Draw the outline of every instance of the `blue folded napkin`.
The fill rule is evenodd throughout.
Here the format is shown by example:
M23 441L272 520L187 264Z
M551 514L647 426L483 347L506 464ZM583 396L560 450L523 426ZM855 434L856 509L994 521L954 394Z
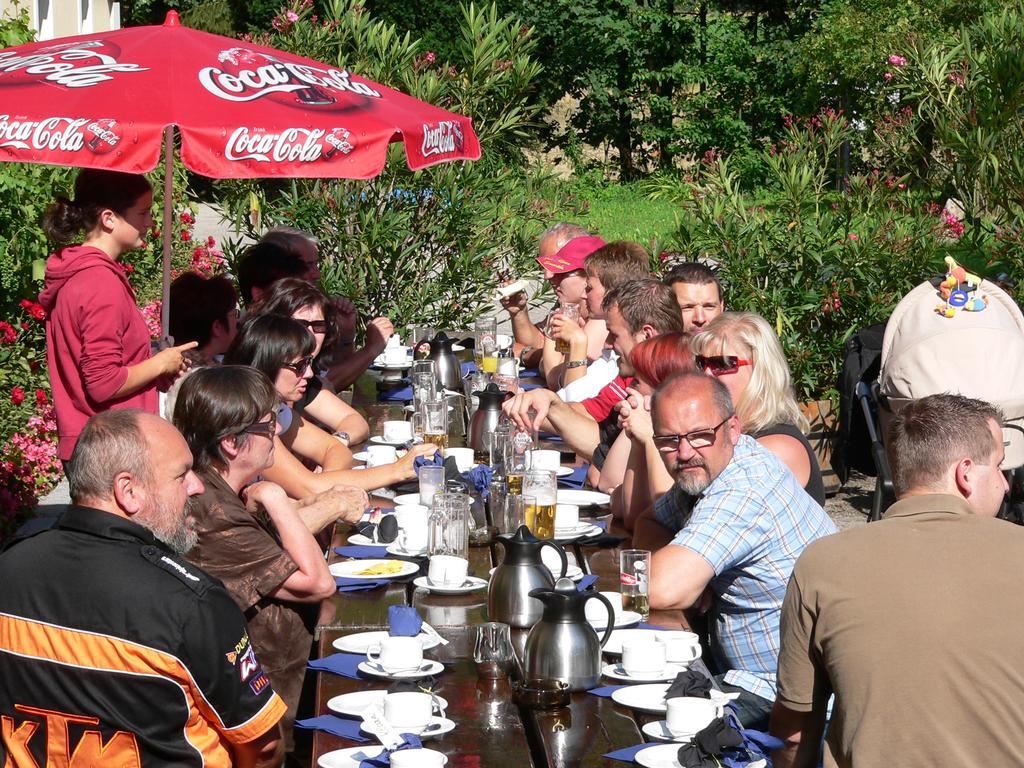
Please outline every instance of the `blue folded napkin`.
M656 626L643 622L638 623L635 628L663 631L668 629L664 627Z
M299 728L320 730L342 738L360 742L370 741L370 737L361 733L361 720L345 719L329 714L316 717L295 721L295 726Z
M422 749L422 742L416 735L408 733L401 733L402 743L393 750L384 750L376 757L363 760L360 763L360 768L383 768L391 765L390 756L393 752L405 749Z
M476 464L472 469L460 475L460 479L468 485L470 489L482 494L485 499L488 494L490 484L493 478L494 471L488 464Z
M519 378L535 378L540 376L540 373L538 369L524 369L519 372Z
M613 751L602 755L608 758L625 762L634 762L636 754L644 748L658 745L658 742L646 743Z
M350 592L371 590L388 584L390 580L357 579L346 577L335 577L335 579L339 592Z
M538 433L538 441L559 442L563 442L562 436L552 433L542 431Z
M391 390L381 391L378 395L378 400L386 402L410 402L413 398L413 389L411 385L405 387Z
M587 589L598 581L598 576L593 574L588 574L583 576L581 580L577 584L577 590L581 592Z
M476 372L477 368L476 367L475 361L471 361L467 362L461 362L461 374L464 378L468 374Z
M431 457L418 456L414 461L414 469L418 476L419 469L424 466L444 466L444 458L440 451L436 451Z
M365 655L345 653L335 653L328 656L308 662L308 668L317 671L324 671L353 679L363 679L357 672L358 664L367 660Z
M389 635L394 636L404 636L413 637L419 634L422 626L423 620L414 607L397 605L388 606Z
M540 388L544 388L544 384L540 383L530 382L520 382L520 391L529 391L534 390Z
M606 698L611 697L612 693L617 690L627 686L621 685L613 685L611 686L607 686L590 689L587 692L591 694Z
M558 484L575 489L580 489L585 485L590 464L588 463L579 467L575 467L571 475L558 478Z
M348 546L336 547L334 550L336 554L346 557L359 559L374 558L384 558L388 555L386 546L362 545L350 545Z

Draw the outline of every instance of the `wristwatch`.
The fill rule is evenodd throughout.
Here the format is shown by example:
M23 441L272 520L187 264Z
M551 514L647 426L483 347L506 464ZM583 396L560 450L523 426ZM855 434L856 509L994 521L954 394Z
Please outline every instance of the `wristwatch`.
M532 345L528 345L523 347L519 355L519 362L521 368L526 368L527 366L525 359L528 355L532 353L536 348Z
M564 363L564 369L572 369L585 366L589 363L587 359L582 359L580 360L569 360Z
M351 444L351 439L349 433L345 431L336 431L333 436L341 442L347 447Z

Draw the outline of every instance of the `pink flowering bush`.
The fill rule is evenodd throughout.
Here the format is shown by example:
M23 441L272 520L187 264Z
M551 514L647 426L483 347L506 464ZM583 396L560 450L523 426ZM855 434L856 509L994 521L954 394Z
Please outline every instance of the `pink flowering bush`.
M34 507L36 500L50 490L62 477L62 467L57 455L57 436L54 412L43 389L37 389L31 404L31 413L24 426L12 435L0 448L0 541L6 540L24 522L26 511Z

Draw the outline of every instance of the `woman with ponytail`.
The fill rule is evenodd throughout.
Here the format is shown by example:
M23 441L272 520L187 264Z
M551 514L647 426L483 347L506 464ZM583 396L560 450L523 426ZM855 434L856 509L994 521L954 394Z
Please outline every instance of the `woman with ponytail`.
M137 307L134 293L118 261L125 252L143 246L147 230L152 226L152 189L144 176L86 168L76 178L74 201L59 196L44 215L43 226L50 239L60 246L46 263L45 286L38 299L47 312L47 359L59 434L59 457L67 463L84 424L93 414L113 408L140 408L155 415L158 409L157 385L169 383L187 367L181 352L196 346L195 342L166 349L151 357L149 329ZM81 244L68 245L82 236Z

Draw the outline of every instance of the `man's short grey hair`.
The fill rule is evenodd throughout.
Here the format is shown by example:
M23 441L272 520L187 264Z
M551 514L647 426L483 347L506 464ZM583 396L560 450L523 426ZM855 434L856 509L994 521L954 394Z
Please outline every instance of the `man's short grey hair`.
M541 235L538 242L543 242L549 239L553 239L556 244L556 250L561 248L570 241L578 237L587 237L591 234L585 229L578 225L566 222L559 222L545 230Z
M652 396L651 409L653 415L658 408L659 402L666 397L672 397L699 392L701 387L710 387L711 398L719 421L732 416L735 412L734 404L728 389L718 378L694 371L682 371L674 374L661 383Z
M1000 426L1004 418L999 408L987 402L954 394L938 394L925 397L906 406L890 424L886 449L896 494L900 495L915 489L941 489L950 466L964 457L969 457L976 463L986 464L998 446L989 429L989 420Z
M80 434L73 452L68 476L72 501L77 504L85 503L91 500L107 500L113 498L114 479L120 472L129 472L139 483L148 484L152 479L152 470L149 454L150 449L139 425L139 416L144 412L138 409L116 409L97 414L90 418Z
M282 248L294 255L300 255L300 251L306 242L315 246L319 244L318 238L308 231L288 226L279 226L268 230L261 238L260 242L269 242Z

